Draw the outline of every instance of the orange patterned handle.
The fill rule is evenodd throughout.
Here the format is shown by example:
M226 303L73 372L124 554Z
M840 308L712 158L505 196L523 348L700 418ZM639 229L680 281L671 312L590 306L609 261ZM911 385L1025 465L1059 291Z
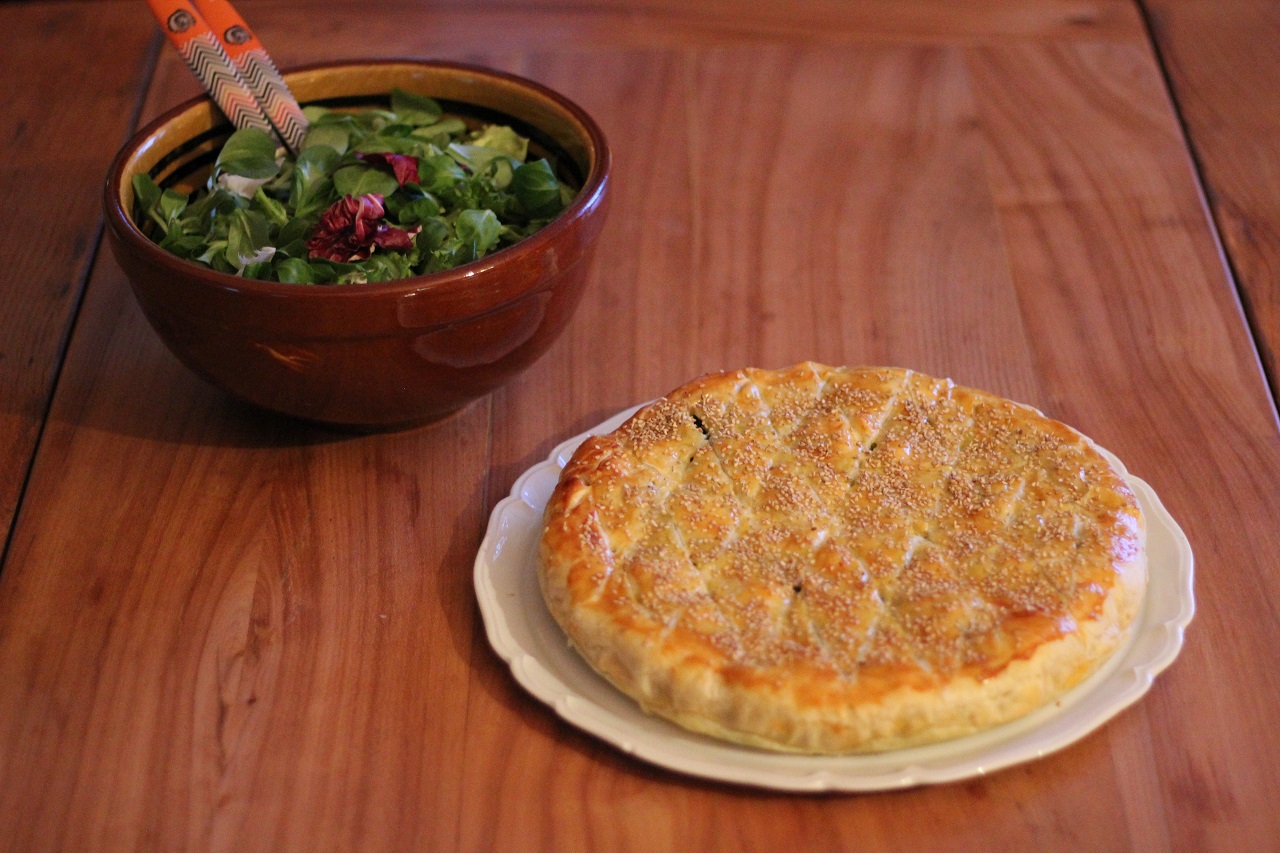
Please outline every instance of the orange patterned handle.
M202 14L269 120L279 132L287 147L295 153L300 149L308 127L308 121L270 57L256 36L228 0L194 0L196 9Z
M204 19L188 0L148 0L148 4L169 40L179 51L187 65L200 80L217 104L237 128L254 127L276 136L275 130L250 89Z

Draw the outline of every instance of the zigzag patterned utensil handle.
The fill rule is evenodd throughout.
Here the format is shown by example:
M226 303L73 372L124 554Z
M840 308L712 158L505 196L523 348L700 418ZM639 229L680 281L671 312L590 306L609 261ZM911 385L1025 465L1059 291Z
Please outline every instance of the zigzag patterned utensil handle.
M280 144L286 144L285 135L278 130L224 47L223 42L190 0L146 0L170 42L176 47L188 66L236 128L256 128L269 134ZM285 145L295 151L297 147Z
M220 41L224 50L257 100L258 104L290 150L295 153L300 150L308 128L308 121L265 48L228 0L194 0L195 5Z

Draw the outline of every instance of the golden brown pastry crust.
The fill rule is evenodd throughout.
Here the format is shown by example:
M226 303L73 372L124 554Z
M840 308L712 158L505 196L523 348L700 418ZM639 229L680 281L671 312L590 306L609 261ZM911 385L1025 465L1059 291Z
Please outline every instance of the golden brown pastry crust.
M1023 405L896 368L831 368L806 362L780 371L748 370L704 376L645 408L610 435L589 438L570 459L548 504L539 552L540 583L550 611L588 663L645 708L695 731L771 749L829 754L886 750L967 735L1014 719L1055 699L1085 678L1118 647L1138 612L1145 581L1145 527L1132 491L1087 438Z

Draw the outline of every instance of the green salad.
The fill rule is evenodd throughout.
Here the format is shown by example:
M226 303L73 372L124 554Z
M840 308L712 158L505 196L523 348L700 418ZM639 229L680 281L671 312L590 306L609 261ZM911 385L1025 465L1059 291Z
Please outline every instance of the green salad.
M173 254L220 271L250 278L300 284L336 284L387 281L454 268L531 235L559 213L573 198L574 190L559 180L547 159L529 160L529 141L504 125L470 127L459 118L444 115L437 101L397 89L391 95L389 108L344 112L315 107L304 108L311 127L297 156L287 156L267 133L252 129L236 130L225 142L206 186L190 195L159 187L147 173L132 178L140 221L149 221L152 239Z

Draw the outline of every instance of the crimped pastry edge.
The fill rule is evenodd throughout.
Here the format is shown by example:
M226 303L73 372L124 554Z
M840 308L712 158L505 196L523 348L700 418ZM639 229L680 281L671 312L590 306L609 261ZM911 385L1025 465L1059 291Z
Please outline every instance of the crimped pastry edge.
M635 699L646 713L665 718L687 729L736 743L770 750L812 754L871 753L916 746L967 736L1016 719L1061 697L1099 668L1120 647L1131 631L1125 627L1140 607L1144 560L1126 565L1124 575L1134 581L1116 586L1103 603L1102 616L1082 624L1079 631L1040 647L1030 659L1014 661L997 675L981 681L965 675L930 693L905 686L873 702L842 705L839 712L793 705L783 712L774 698L727 683L714 668L681 669L678 659L656 666L647 654L648 640L633 633L616 634L612 643L590 641L608 634L590 623L605 620L596 611L577 612L552 603L551 612L581 656L618 689Z

